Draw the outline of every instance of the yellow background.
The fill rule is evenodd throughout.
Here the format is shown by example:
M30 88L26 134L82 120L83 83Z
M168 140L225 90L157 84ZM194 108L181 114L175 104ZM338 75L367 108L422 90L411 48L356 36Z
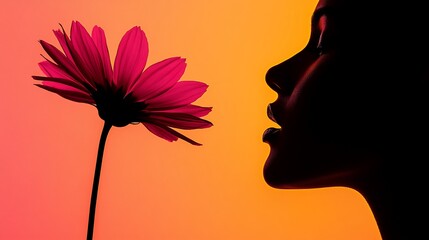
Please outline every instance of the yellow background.
M309 36L311 15L317 0L294 1L286 0L246 1L242 0L117 0L103 1L79 0L67 1L41 0L37 1L1 0L0 17L0 78L2 91L0 97L0 240L72 240L85 239L93 174L99 136L103 124L94 107L69 101L34 86L31 76L42 74L37 65L42 59L43 50L37 41L42 39L59 46L51 30L59 28L60 22L68 32L72 20L78 20L89 30L96 24L105 29L112 59L114 58L119 40L126 31L136 25L140 25L148 37L150 50L148 65L173 55L187 58L188 66L183 79L203 81L209 85L208 92L197 102L204 106L213 106L213 111L206 118L214 123L213 128L180 132L204 144L200 148L181 141L170 143L151 134L141 125L130 125L123 128L113 128L108 136L101 177L94 235L94 240L276 240L280 239L303 240L362 240L381 240L375 221L367 204L361 195L351 189L337 188L306 190L280 190L271 188L263 181L262 168L270 147L261 141L262 131L274 124L266 118L266 106L277 97L265 84L264 76L268 68L291 56L304 47Z

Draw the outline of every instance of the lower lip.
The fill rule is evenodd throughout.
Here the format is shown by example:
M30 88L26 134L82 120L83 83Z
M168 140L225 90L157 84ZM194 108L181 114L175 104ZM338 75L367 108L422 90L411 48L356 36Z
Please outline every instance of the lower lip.
M280 132L280 129L279 128L275 128L271 127L273 128L269 128L265 130L262 137L262 141L265 142L269 142L269 140L273 138L276 134Z

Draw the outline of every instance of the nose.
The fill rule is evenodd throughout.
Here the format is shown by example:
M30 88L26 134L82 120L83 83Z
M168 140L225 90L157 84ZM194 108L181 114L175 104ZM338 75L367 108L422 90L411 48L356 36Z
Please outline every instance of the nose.
M265 79L268 86L272 89L278 93L283 95L290 96L296 84L306 70L311 64L315 59L315 55L307 52L308 51L303 50L292 57L286 60L281 63L270 68L265 75Z
M267 85L276 92L280 94L290 95L292 93L292 89L291 84L287 84L286 81L289 80L287 68L285 66L287 61L272 67L267 71L265 78Z

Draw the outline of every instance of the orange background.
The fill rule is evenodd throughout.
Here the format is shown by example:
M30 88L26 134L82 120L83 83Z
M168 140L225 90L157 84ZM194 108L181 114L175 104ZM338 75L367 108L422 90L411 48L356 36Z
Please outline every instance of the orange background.
M79 20L89 30L95 24L104 27L112 59L122 34L137 24L146 32L149 42L149 64L173 56L187 57L188 66L184 78L206 82L210 86L198 103L205 106L213 106L213 112L206 117L215 124L213 128L180 132L205 145L198 147L181 141L170 143L151 134L141 125L113 128L108 136L101 177L94 235L94 240L174 240L275 240L279 239L310 240L362 239L381 240L374 218L368 206L361 195L351 189L337 188L306 190L280 190L271 188L263 181L262 168L270 147L261 141L262 131L274 124L266 118L266 105L275 99L275 94L265 85L264 76L268 68L293 55L305 45L309 36L311 14L317 1L268 0L264 1L226 0L161 0L57 1L49 0L29 1L19 0L9 1L1 0L0 17L0 75L2 91L0 95L0 240L72 240L85 239L93 173L99 136L103 124L94 107L69 101L34 86L31 76L42 74L37 65L43 58L38 54L44 53L37 40L42 39L59 46L51 30L59 28L61 22L69 32L71 20Z

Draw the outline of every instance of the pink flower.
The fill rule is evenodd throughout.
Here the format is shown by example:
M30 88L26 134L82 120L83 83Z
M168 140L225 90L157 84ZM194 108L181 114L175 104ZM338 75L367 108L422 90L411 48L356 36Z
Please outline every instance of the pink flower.
M53 30L63 51L42 40L40 42L43 48L51 58L39 63L40 68L46 76L33 76L33 79L42 81L37 86L73 101L93 105L98 109L99 116L104 120L104 124L99 143L91 198L88 225L87 240L91 240L93 235L98 189L104 149L108 133L112 126L122 127L132 123L141 123L154 134L168 141L175 141L180 138L194 145L201 145L173 129L198 129L211 127L212 123L201 118L209 113L213 109L192 104L206 92L208 85L197 81L179 81L184 73L186 66L185 59L178 57L172 57L161 61L145 68L148 55L148 43L144 32L137 26L130 29L123 37L119 45L113 68L111 62L104 32L102 28L94 26L91 36L78 21L72 21L70 39L64 30Z
M204 107L192 104L206 92L208 85L198 81L179 81L184 73L186 66L185 59L180 57L171 57L145 68L148 56L148 43L144 32L137 26L127 31L120 42L114 64L112 68L105 35L102 28L94 25L91 36L87 31L78 21L72 21L70 37L62 30L53 30L63 51L41 39L40 43L51 59L38 63L45 76L32 76L36 80L41 80L41 84L34 84L72 101L94 105L98 110L99 116L108 124L118 127L122 127L132 123L141 123L152 133L168 141L175 141L180 138L194 145L201 145L173 129L199 129L211 127L212 123L201 118L209 113L213 109L209 107Z

